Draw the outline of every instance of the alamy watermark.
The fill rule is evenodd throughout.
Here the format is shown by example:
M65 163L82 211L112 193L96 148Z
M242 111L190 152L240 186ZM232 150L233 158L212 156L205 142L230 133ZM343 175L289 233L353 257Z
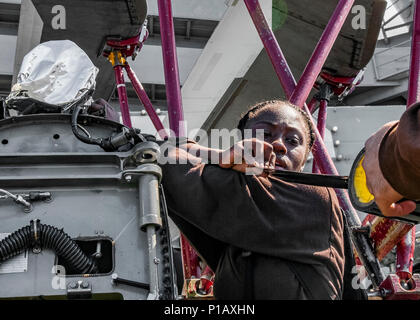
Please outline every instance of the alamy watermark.
M248 129L241 131L237 129L230 130L226 129L214 129L210 130L210 135L205 131L201 129L196 129L188 136L194 136L196 141L200 144L187 143L186 139L183 143L174 143L174 139L170 139L162 144L160 148L160 156L157 162L162 165L167 164L187 164L196 165L200 163L232 166L237 165L245 165L245 173L250 175L257 174L261 174L268 165L267 153L269 155L273 153L272 146L264 142L264 129L258 129L254 130ZM174 132L169 132L170 136L175 136Z
M66 10L64 6L62 5L56 5L52 7L51 13L54 14L53 19L52 17L51 25L54 30L65 30L66 28Z

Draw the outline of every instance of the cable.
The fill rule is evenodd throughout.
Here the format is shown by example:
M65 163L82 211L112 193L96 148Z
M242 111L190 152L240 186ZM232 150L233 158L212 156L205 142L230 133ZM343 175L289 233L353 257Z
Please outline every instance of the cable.
M76 106L74 110L73 109L71 124L72 130L77 139L78 139L83 142L88 144L97 145L101 147L103 147L104 141L103 143L103 139L99 138L91 138L90 135L86 137L86 136L81 135L78 131L78 127L77 120L80 113L83 107L81 106Z

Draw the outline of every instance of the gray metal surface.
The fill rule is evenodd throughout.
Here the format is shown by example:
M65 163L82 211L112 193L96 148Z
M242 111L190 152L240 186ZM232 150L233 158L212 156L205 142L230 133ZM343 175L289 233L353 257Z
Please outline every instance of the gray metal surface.
M76 139L71 130L69 115L34 115L7 119L0 122L0 185L12 193L27 193L31 191L47 191L52 193L52 202L33 202L33 211L26 215L21 207L9 199L0 201L0 233L11 233L27 225L34 219L40 219L41 223L61 228L73 238L108 238L112 240L115 257L112 271L107 274L86 277L78 276L69 276L64 279L67 285L71 282L82 280L89 283L93 294L118 294L112 298L137 299L146 299L150 291L122 284L113 284L111 274L116 273L122 278L149 284L149 258L147 233L139 229L139 217L140 207L138 181L139 171L130 159L133 155L131 151L106 153L100 147L85 144ZM27 273L0 274L0 298L15 297L66 296L66 289L53 287L60 281L53 269L56 257L52 251L44 250L38 254L29 252ZM172 285L172 263L166 235L170 234L164 218L163 225L156 233L156 255L159 293L163 293L165 286ZM85 117L83 126L94 136L106 137L120 128L120 124L93 117ZM128 174L132 179L125 179Z

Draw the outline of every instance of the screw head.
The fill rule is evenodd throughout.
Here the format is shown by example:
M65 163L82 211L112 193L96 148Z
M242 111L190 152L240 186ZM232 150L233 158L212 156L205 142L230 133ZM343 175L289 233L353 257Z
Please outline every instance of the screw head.
M344 155L340 154L336 156L336 160L339 161L343 160L343 156Z
M160 263L160 259L155 257L153 261L154 261L155 264L159 264Z
M340 140L335 140L334 143L335 148L336 147L340 145L341 144Z
M333 126L331 129L331 132L336 133L338 131L338 127L337 126Z
M85 289L89 288L89 283L85 281L82 281L81 286L81 288Z
M34 254L38 254L41 253L41 248L37 247L34 247L32 250L32 251Z
M127 182L131 182L132 180L132 176L131 175L127 175L126 177L125 175L125 181Z
M68 288L71 289L76 289L78 286L76 282L71 282L68 284Z

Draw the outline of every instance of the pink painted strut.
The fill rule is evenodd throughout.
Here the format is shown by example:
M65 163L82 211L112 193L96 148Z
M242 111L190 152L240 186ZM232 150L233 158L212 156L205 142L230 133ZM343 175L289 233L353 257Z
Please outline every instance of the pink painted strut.
M125 64L124 67L131 82L136 92L151 120L155 128L163 140L168 136L163 125L159 117L154 109L152 104L139 80L136 75L128 64Z
M396 266L396 273L400 279L405 280L409 280L412 276L413 264L414 260L415 240L415 227L413 227L410 232L408 232L404 238L397 244L396 251L397 255Z
M114 68L115 77L117 85L117 88L120 105L121 113L124 126L125 125L131 128L132 126L131 120L126 89L123 72L123 67L120 65L116 65Z
M185 130L183 124L184 117L183 112L179 76L175 39L172 11L171 4L171 0L158 0L158 8L159 14L164 68L169 120L170 128L177 137L186 137ZM180 242L181 242L184 279L188 279L199 276L199 263L198 256L185 238L181 233Z
M415 103L420 101L420 0L416 0L414 5L413 24L411 54L410 69L408 93L407 105L407 109L411 107ZM410 232L408 232L404 239L397 245L397 266L396 271L400 278L405 279L411 277L413 265L415 245L415 227L413 227Z
M174 132L176 136L185 136L185 129L183 126L183 120L184 120L182 104L178 66L175 38L171 2L170 0L158 0L158 7L160 23L162 50L166 88L167 99L169 120L170 127Z
M413 24L412 38L411 57L410 70L409 83L407 104L410 106L416 102L420 101L420 55L420 1L416 0L413 18L414 19Z
M321 71L323 66L346 19L352 7L354 0L340 0L315 49L290 99L292 103L298 106L303 106L313 87L317 78Z
M308 106L308 108L311 113L311 114L315 111L317 104L318 106L318 102L317 98L313 97L315 98L312 98Z
M324 140L325 136L326 121L327 115L327 106L328 102L325 100L321 100L319 109L318 114L317 128L323 140ZM318 167L315 158L313 161L313 168L312 172L315 173L320 173L320 171Z
M266 20L263 12L259 4L258 0L244 0L246 6L249 12L253 22L261 39L267 53L278 77L282 86L284 89L287 97L290 97L296 86L296 82L279 45L276 38Z

